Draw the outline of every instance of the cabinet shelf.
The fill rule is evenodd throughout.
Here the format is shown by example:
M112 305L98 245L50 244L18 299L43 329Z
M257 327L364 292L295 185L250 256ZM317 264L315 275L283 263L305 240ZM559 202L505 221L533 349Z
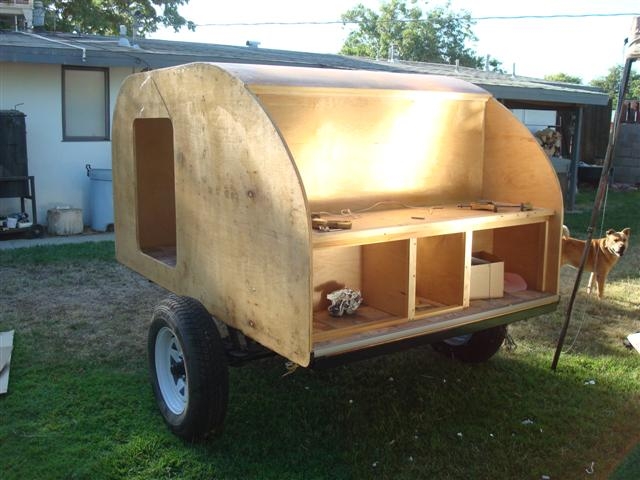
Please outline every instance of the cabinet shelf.
M320 357L358 348L360 344L367 344L374 340L381 343L419 336L449 328L473 323L500 316L515 315L529 309L551 307L559 301L559 295L528 290L510 294L506 293L503 298L473 300L468 308L443 311L437 316L423 316L410 321L406 318L401 318L390 316L385 317L383 312L367 308L358 311L356 315L334 318L323 312L314 312L314 350Z
M25 200L29 200L31 205L30 226L22 228L0 229L0 236L8 235L11 236L16 234L27 233L35 237L42 236L42 228L38 223L34 176L10 176L6 177L0 177L0 198L15 198L20 200L20 211L25 213Z
M502 311L510 312L536 306L543 298L543 303L556 301L545 282L548 220L554 214L552 210L540 208L528 211L492 212L460 209L454 206L429 210L407 209L365 213L354 218L351 230L314 233L314 280L313 335L314 343L330 342L387 328L399 330L411 329L413 325L423 325L427 330L435 325L445 329L447 323L460 324L491 317ZM492 299L471 299L471 269L473 252L479 250L491 252L504 263L505 270L519 275L527 285L526 290ZM328 315L326 296L332 289L345 288L361 289L364 303L354 315L335 318Z
M348 230L314 231L312 235L313 248L359 245L418 237L431 236L475 230L479 230L543 222L556 213L547 208L537 208L527 211L522 211L512 208L505 208L497 212L459 208L454 205L440 207L408 208L362 213L341 217L352 221L352 228Z

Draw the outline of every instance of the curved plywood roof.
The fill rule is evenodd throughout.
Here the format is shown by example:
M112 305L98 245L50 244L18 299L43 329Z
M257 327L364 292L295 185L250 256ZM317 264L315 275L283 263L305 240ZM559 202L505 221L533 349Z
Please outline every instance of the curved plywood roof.
M224 64L215 64L250 85L273 86L286 86L318 88L330 88L367 89L446 92L481 95L486 97L491 96L487 91L468 82L456 78L433 75L418 75L406 73L399 73L375 71L322 69L307 67L287 67L266 65L222 63Z

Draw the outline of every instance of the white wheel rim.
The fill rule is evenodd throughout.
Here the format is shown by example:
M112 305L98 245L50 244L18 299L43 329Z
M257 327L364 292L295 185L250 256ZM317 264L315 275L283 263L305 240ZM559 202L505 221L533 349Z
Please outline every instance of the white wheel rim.
M156 375L160 391L164 401L168 408L173 414L178 415L182 414L186 407L188 400L188 383L186 371L186 365L181 345L173 331L166 327L162 327L159 331L156 337L155 346L155 363Z

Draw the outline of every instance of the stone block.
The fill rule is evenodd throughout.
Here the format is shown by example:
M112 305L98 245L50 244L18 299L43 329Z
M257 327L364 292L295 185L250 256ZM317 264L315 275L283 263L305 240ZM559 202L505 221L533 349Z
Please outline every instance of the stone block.
M80 234L83 230L82 209L78 208L55 208L47 210L47 219L48 233L51 235L64 236Z

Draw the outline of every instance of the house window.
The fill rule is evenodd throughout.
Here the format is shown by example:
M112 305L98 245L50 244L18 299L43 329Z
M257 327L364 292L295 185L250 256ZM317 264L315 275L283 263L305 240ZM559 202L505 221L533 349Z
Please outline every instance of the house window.
M72 67L63 66L62 73L62 99L63 141L102 141L109 140L109 116L108 69L102 68L94 68Z

